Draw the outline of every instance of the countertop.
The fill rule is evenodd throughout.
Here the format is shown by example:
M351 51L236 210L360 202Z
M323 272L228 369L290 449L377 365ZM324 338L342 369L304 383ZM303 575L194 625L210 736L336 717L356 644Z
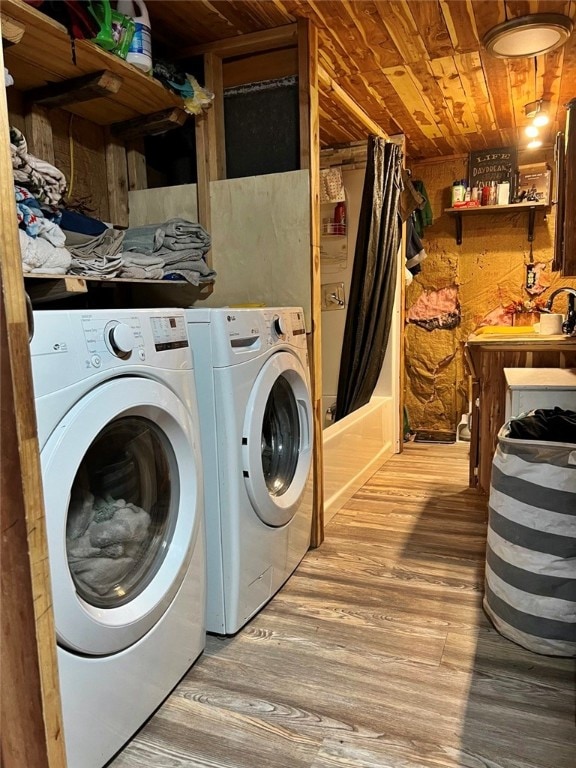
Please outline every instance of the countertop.
M537 351L542 350L560 350L570 346L576 348L576 335L540 335L536 333L518 334L505 334L491 333L489 334L473 334L469 336L466 343L472 347L480 347L497 350L508 350L521 349Z

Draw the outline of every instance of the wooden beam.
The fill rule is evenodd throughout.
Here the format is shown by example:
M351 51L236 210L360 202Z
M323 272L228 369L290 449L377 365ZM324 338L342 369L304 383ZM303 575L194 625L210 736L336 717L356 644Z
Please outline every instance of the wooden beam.
M364 112L364 111L330 76L323 67L318 65L318 80L324 92L335 100L356 118L358 122L366 128L370 133L384 138L388 138L388 134Z
M274 49L297 46L298 34L297 24L290 24L274 28L228 38L187 48L180 50L176 57L179 60L209 53L215 54L224 59Z
M172 108L148 115L144 115L127 121L112 124L110 128L112 135L119 139L126 140L137 138L147 135L156 135L180 127L186 122L188 115L185 111L179 108Z
M209 158L208 156L210 180L226 179L226 160L225 135L222 58L214 54L207 53L204 57L204 81L207 88L215 94L212 106L205 112L206 118L209 143L208 148Z
M223 67L223 82L225 89L256 82L264 79L269 80L278 79L296 75L298 71L298 52L296 48L289 48L273 51L263 52L224 62Z
M1 619L2 676L1 709L2 738L1 759L3 768L66 768L56 653L56 637L53 614L39 451L28 339L28 328L9 146L9 125L5 95L3 91L0 100L0 197L3 202L0 211L0 354L2 360L0 390L0 461L2 468L0 483L1 574L0 579L2 608ZM4 62L0 50L0 72Z
M128 208L128 177L126 151L124 143L111 133L111 129L106 129L106 144L105 151L110 219L114 226L127 227L129 223Z
M20 22L3 13L0 13L0 17L2 37L3 46L7 47L18 44L24 35L25 30L25 26Z
M211 135L210 137L207 113L204 113L196 118L196 128L195 132L196 144L197 168L197 191L198 213L198 221L210 234L211 230L210 177L210 149ZM211 251L206 255L206 263L212 268Z
M30 105L25 117L25 134L27 143L28 151L37 157L53 165L55 164L55 160L52 128L47 109L43 107L34 105Z
M321 294L320 249L321 228L320 223L320 156L318 90L318 30L308 19L298 19L299 92L301 160L302 166L310 169L310 253L311 309L312 327L307 337L309 354L312 392L314 449L313 454L313 513L311 531L311 547L318 547L324 539L324 499L322 377L321 340Z
M50 83L42 87L36 88L26 92L25 96L28 102L51 108L62 107L99 98L117 93L123 82L123 78L106 69L93 74L85 75L68 80Z
M80 277L70 276L64 276L59 279L51 279L39 280L32 284L28 284L26 287L31 300L34 304L38 304L52 301L87 292L87 287L86 280Z
M147 189L147 173L144 141L141 137L127 142L126 147L128 174L128 187L130 191L143 189Z

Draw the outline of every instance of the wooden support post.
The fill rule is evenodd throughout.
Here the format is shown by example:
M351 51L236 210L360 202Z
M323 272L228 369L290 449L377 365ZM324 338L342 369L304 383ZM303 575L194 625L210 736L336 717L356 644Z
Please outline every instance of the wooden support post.
M0 577L2 610L1 619L2 675L1 710L2 739L1 760L3 768L66 768L56 654L56 638L53 615L40 464L29 350L25 300L9 147L9 126L6 101L3 93L0 99L0 196L3 202L0 212L0 355L2 362L0 369L0 461L2 468L0 483L1 573ZM0 51L0 71L3 66L3 57Z
M302 167L310 169L311 295L311 306L312 328L308 340L312 392L314 445L313 462L314 489L311 546L318 547L324 539L324 508L322 383L321 333L320 216L320 162L318 84L318 33L316 27L307 19L298 19L299 92L301 157Z
M140 138L127 142L126 146L128 173L128 187L130 191L135 190L147 189L147 179L146 158L144 148L144 140Z
M127 227L129 222L128 199L128 178L126 152L124 143L120 140L113 136L110 129L106 129L106 148L105 152L110 219L115 226Z
M209 156L210 180L226 179L226 160L223 86L222 58L212 53L204 54L204 81L207 88L215 95L212 107L205 112L209 142L208 150Z
M196 117L196 127L195 136L196 140L197 174L198 221L210 234L211 230L210 180L211 182L210 149L210 145L211 139L210 135L207 115L205 113ZM211 255L211 251L209 251L206 258L207 263L212 267Z
M25 116L25 134L27 143L28 151L36 157L54 165L55 160L52 128L47 109L43 107L31 104Z
M111 134L118 139L127 140L140 138L146 135L156 135L180 127L186 122L188 115L185 111L179 108L172 108L170 109L139 117L119 123L112 124L110 128Z
M25 96L28 102L38 105L53 108L79 103L118 93L123 81L121 77L107 70L98 72L63 81L55 82L26 92Z

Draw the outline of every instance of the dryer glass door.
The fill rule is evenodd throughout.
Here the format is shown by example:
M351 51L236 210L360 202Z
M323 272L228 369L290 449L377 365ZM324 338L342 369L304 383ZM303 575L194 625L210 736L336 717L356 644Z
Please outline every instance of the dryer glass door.
M248 402L243 433L243 471L246 487L255 512L268 525L278 527L286 524L293 518L310 478L312 455L312 408L306 372L297 357L289 352L282 351L273 355L262 367L253 386Z
M118 652L140 639L160 620L177 593L187 573L195 546L203 546L198 533L202 511L198 440L191 417L183 402L166 386L148 379L123 377L105 382L80 399L55 428L41 452L52 589L58 643L71 650L92 656Z

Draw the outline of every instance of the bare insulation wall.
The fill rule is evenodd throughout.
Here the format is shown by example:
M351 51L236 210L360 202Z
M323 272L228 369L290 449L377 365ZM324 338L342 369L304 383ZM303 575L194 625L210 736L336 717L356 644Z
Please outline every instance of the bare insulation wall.
M487 314L517 298L530 298L524 289L526 266L530 260L530 245L527 239L528 213L520 211L475 214L463 217L463 242L459 247L455 242L455 219L442 211L449 206L452 181L467 177L467 156L424 163L412 167L413 177L423 181L433 210L434 224L425 230L424 245L429 257L422 263L422 269L406 292L406 305L408 310L424 291L435 291L456 286L461 316L460 324L452 330L437 329L430 331L411 323L406 324L406 401L412 429L455 429L462 413L467 412L469 380L463 357L465 339L482 323ZM554 213L537 212L532 257L534 262L543 264L543 279L551 284L541 295L544 299L556 288L562 285L576 287L576 278L565 278L550 270L553 255ZM552 161L551 154L537 156L520 153L520 163ZM565 298L559 296L555 304L556 311L565 312Z

